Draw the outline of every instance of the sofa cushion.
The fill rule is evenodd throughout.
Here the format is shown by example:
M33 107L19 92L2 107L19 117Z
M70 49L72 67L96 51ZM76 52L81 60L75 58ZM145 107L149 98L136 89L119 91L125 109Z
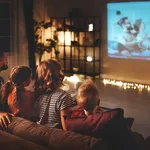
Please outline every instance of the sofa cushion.
M146 138L143 144L143 150L150 150L150 136Z
M82 134L76 134L78 133L67 131L63 131L63 133L61 129L59 129L59 130L55 128L52 133L49 141L49 145L58 150L61 149L67 150L65 149L71 150L75 150L80 149L78 150L91 149L95 149L100 150L98 149L106 150L107 148L107 146L105 142L101 139L97 139L93 137L81 135Z
M5 132L4 131L0 131L0 149L3 150L49 150L41 146L34 143L28 141L21 138Z
M146 139L145 141L143 135L137 132L133 131L132 134L132 136L134 140L137 147L137 150L145 150L150 150L150 146L149 149L146 149L146 144L143 143L145 143ZM145 145L144 149L143 148L144 144ZM148 142L149 143L150 143L150 141ZM150 144L149 144L149 145L150 145Z
M106 144L103 140L88 136L86 136L72 132L68 131L64 131L60 129L52 128L41 125L37 125L37 124L19 117L14 117L13 116L12 121L8 128L10 133L21 137L25 139L36 143L46 147L58 150L61 149L67 150L68 149L74 150L81 149L101 149L105 150L107 149L107 145Z
M126 120L125 121L129 129L130 128L131 130L134 120L134 118L132 117L128 117L124 119Z
M99 112L92 115L86 116L85 117L84 111L80 109L78 110L73 111L73 113L69 116L71 117L66 118L65 121L67 128L67 130L83 134L97 137L101 137L101 131L104 129L105 125L109 123L109 121L116 117L118 115L122 115L123 117L123 110L118 108L119 109L115 109L107 111L99 111Z
M127 150L125 149L131 150L135 150L136 148L135 143L132 136L131 131L128 127L125 120L123 116L123 110L119 108L118 109L114 109L106 111L101 111L92 115L86 116L84 115L83 111L80 110L80 113L75 112L74 114L69 117L65 119L66 125L68 130L71 131L87 135L93 136L98 138L102 138L109 143L109 148L111 149L120 150Z

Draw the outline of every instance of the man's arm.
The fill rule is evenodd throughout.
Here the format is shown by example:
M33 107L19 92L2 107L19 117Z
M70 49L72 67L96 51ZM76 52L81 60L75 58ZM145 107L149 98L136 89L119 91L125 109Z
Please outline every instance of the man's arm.
M5 112L0 112L0 126L3 130L7 129L8 125L12 122L11 121L12 116L15 116L13 114Z

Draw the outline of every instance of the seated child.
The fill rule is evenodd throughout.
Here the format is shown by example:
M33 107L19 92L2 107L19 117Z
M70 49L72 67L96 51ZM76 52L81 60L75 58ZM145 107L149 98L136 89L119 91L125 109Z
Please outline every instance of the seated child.
M34 99L34 93L30 91L25 89L25 87L26 87L30 84L31 80L32 73L30 68L26 66L15 66L11 71L8 81L2 86L1 97L1 103L6 104L7 104L8 108L8 110L4 110L2 111L6 111L18 116L23 117L27 119L30 117L32 111Z
M83 84L79 87L77 95L77 103L80 108L84 110L84 114L87 116L91 115L95 113L100 110L100 106L99 108L100 103L99 94L99 90L96 85L91 81L93 80L87 79L89 80L85 80Z
M85 80L85 82L79 87L77 97L77 103L79 107L78 109L73 111L71 115L67 117L65 122L66 124L67 130L75 132L82 134L93 136L98 138L102 138L107 142L109 143L109 148L112 150L136 150L135 144L132 138L131 132L128 128L124 120L123 114L123 110L118 108L118 109L109 110L107 111L103 111L99 106L100 102L99 95L99 90L95 84L90 80Z

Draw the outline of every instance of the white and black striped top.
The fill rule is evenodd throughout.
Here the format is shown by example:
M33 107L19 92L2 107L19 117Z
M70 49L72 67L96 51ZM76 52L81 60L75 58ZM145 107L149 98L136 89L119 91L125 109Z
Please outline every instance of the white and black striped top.
M61 122L60 115L60 111L72 105L73 102L70 94L60 89L58 89L58 90L50 94L45 94L41 95L35 103L34 108L34 115L39 118L39 121L37 121L37 124L42 124L50 127L54 127L61 128Z

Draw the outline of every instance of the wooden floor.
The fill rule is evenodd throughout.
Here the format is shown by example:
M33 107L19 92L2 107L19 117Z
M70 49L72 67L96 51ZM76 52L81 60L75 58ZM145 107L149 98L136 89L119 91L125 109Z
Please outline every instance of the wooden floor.
M134 117L135 120L133 125L132 128L133 131L136 131L143 134L144 137L150 136L150 92L149 92L146 90L144 90L140 92L138 90L132 89L123 89L115 86L107 85L104 86L104 84L98 81L96 82L100 89L100 92L101 106L105 107L114 108L123 108L124 110L124 115L127 117Z

